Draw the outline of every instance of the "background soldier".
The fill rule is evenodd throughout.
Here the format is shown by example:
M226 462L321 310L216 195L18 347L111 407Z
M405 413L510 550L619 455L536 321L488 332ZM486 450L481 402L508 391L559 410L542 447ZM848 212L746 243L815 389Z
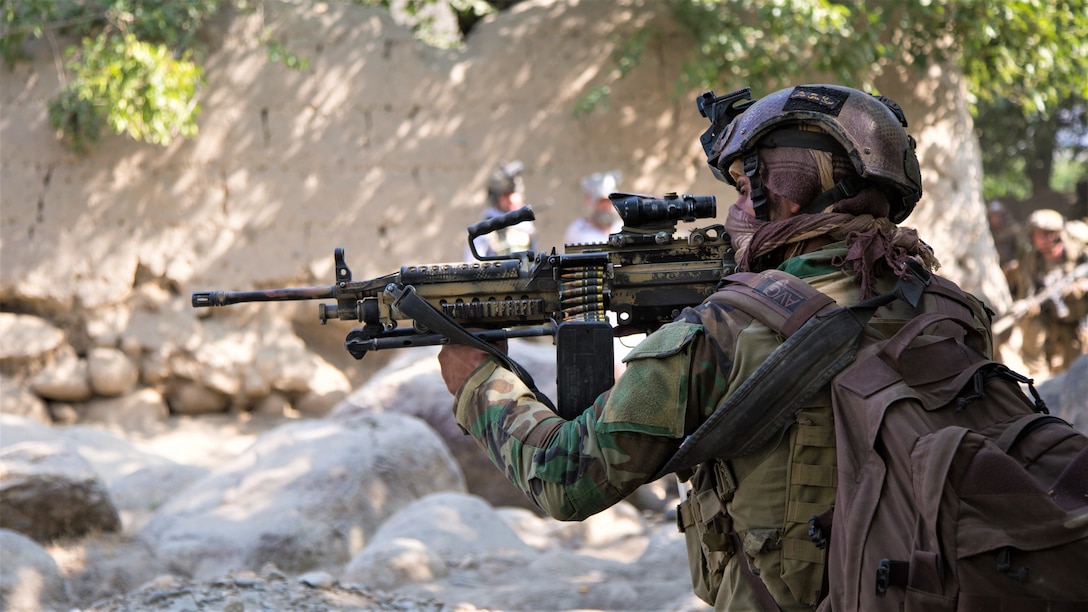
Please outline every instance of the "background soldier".
M1040 209L1030 215L1015 267L1008 272L1011 293L1015 301L1010 315L1019 320L1014 325L1010 342L1017 350L1031 376L1046 378L1067 369L1076 358L1086 351L1088 327L1088 279L1083 264L1088 261L1083 244L1071 239L1066 230L1064 217L1054 209Z
M1009 269L1015 266L1018 243L1023 231L1018 223L1014 220L1000 201L992 200L987 205L987 211L989 227L991 231L1002 269L1007 274Z
M522 162L516 160L497 166L488 179L486 196L487 206L481 220L489 219L520 208L525 205L522 174L524 169ZM516 225L498 230L476 238L474 242L478 253L482 256L508 255L514 252L536 250L535 225L529 220ZM474 260L471 252L466 250L465 260L469 261Z
M584 214L569 225L564 235L564 244L598 244L607 242L609 234L617 232L621 229L622 222L608 196L617 191L622 174L618 170L592 174L582 178L581 183L584 199Z

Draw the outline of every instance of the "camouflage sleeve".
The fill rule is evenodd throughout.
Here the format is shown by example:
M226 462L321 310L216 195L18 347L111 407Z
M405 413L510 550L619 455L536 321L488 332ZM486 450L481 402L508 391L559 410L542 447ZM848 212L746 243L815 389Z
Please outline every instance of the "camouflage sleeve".
M493 358L485 362L466 380L456 399L455 412L458 423L473 436L499 469L549 515L561 520L581 520L619 502L648 480L677 449L683 436L694 428L707 402L716 402L724 386L701 326L675 322L648 336L627 358L627 368L616 384L574 419L567 422L538 401L514 374L500 367Z

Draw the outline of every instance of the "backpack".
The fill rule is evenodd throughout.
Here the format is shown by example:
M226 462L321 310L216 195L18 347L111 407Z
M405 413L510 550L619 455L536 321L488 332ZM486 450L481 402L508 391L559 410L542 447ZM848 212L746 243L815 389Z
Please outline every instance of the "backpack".
M690 468L724 447L719 457L736 457L755 450L752 439L767 440L787 423L808 395L829 384L832 390L838 481L834 508L811 519L809 533L816 547L827 549L827 591L820 610L1088 610L1088 437L1049 413L1029 380L981 354L986 339L973 327L969 296L956 285L914 266L893 292L847 308L835 308L826 296L796 277L777 271L731 276L714 298L751 313L787 339L767 360L774 366L752 375L753 390L737 389L742 398L728 398L684 444L661 472ZM917 307L922 294L932 295L938 307L915 317L888 339L862 332L876 308L898 297ZM818 381L806 387L794 379L796 371L819 372ZM826 327L835 320L855 322L854 328ZM1027 384L1033 399L1024 394L1021 384Z
M1088 438L1063 420L1049 415L1028 379L970 349L963 340L973 332L970 321L949 313L928 313L915 318L890 339L863 346L858 360L833 379L832 387L837 449L838 487L828 543L829 595L821 608L829 610L1088 610ZM815 520L810 531L820 542L828 536ZM1028 399L1019 385L1026 382L1036 399Z

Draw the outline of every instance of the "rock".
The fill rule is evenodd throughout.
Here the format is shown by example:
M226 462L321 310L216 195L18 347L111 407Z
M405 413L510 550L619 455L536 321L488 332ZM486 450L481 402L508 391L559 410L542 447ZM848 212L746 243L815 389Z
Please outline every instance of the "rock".
M532 502L501 473L471 437L464 434L452 415L453 399L442 380L437 361L438 347L404 349L390 364L371 377L369 381L334 407L329 417L335 420L360 413L379 412L392 412L411 415L424 420L440 435L455 457L465 477L469 492L484 498L493 506L518 506L539 511ZM510 343L511 356L533 373L539 388L547 395L555 399L555 350L553 346L540 342L516 340Z
M138 533L147 523L158 509L179 493L197 481L207 476L210 470L200 466L171 464L144 467L118 479L109 486L110 494L121 516L124 532L130 534Z
M119 515L110 498L104 484L86 461L65 440L50 440L21 442L0 448L0 505L4 509L0 516L0 527L17 531L40 542L47 542L56 538L80 536L87 533L117 531L121 525Z
M1081 355L1065 373L1061 393L1061 416L1083 432L1088 433L1088 355Z
M56 440L63 439L58 430L36 420L10 413L5 410L0 413L0 450L25 441Z
M141 586L135 590L96 602L90 607L84 608L85 612L180 612L210 609L234 612L253 610L312 612L335 610L342 612L410 611L417 612L475 612L475 606L448 606L429 597L411 597L352 586L331 585L327 586L258 576L240 572L211 581L203 582L175 576L165 576Z
M294 410L289 399L281 393L276 392L272 392L259 400L256 404L252 406L251 412L255 417L275 418L279 418L291 413Z
M111 533L81 539L78 546L63 547L53 546L51 551L66 581L70 598L77 602L95 602L119 593L132 591L170 570L162 561L156 558L144 543L121 534Z
M1082 355L1075 360L1067 370L1037 385L1037 389L1040 395L1046 403L1051 413L1059 416L1064 419L1082 432L1088 433L1088 355Z
M0 372L11 375L19 371L33 371L39 369L48 359L50 355L62 347L66 341L64 332L45 319L31 315L0 312L0 338L4 338L0 345Z
M91 398L93 394L89 379L87 361L77 356L74 351L68 350L53 363L46 366L33 377L29 381L31 390L38 395L48 400L63 402L84 402Z
M163 423L169 416L169 409L162 395L156 389L146 388L117 397L93 399L84 406L80 423L101 425L107 428L138 431L145 430L150 426Z
M498 516L518 534L521 539L540 551L566 549L590 556L619 560L629 560L643 554L647 544L643 536L649 530L645 520L636 508L627 502L621 502L582 521L565 522L535 515L525 510L513 507L497 509Z
M347 565L341 578L346 583L374 584L383 588L390 588L413 582L430 581L445 575L444 563L455 563L467 558L494 553L527 555L532 551L481 497L463 493L443 492L423 497L404 508L381 525L368 546ZM388 567L386 563L394 563L394 567Z
M0 548L3 552L3 561L0 565L0 609L10 612L39 612L45 610L65 610L67 601L64 584L56 563L46 550L29 538L19 533L6 529L0 529Z
M174 384L167 393L166 399L172 413L183 415L191 415L210 414L226 412L230 405L230 397L192 381L181 380Z
M308 416L323 416L329 413L335 405L346 397L351 390L350 382L342 372L315 355L312 359L312 371L307 379L308 389L297 399L293 403L293 407L302 414Z
M73 404L65 402L51 402L48 407L53 423L59 425L65 426L77 424L81 417L80 410Z
M564 537L574 541L588 549L612 546L621 541L640 536L646 531L644 521L638 510L628 502L620 502L582 521L561 523L567 527L567 532Z
M105 397L116 397L129 392L135 387L139 377L139 371L137 367L124 352L118 349L110 347L96 347L90 352L87 359L87 371L91 387L95 394Z
M37 395L10 377L0 375L0 404L5 414L26 417L46 425L52 424L52 418L45 402Z
M464 490L463 477L440 439L423 422L405 415L366 415L340 423L314 420L285 424L260 436L248 450L194 483L162 505L139 535L163 559L187 575L206 578L271 562L289 572L337 570L366 544L381 522L416 499L434 491Z
M344 582L364 585L384 590L390 590L411 583L431 581L445 577L448 572L445 560L440 555L418 539L405 537L376 542L367 547L348 564L342 576Z
M57 434L83 458L108 487L112 487L118 480L147 467L152 467L173 465L172 461L158 454L142 450L122 435L135 431L119 428L115 431L109 431L97 426L76 425L68 428L57 430Z

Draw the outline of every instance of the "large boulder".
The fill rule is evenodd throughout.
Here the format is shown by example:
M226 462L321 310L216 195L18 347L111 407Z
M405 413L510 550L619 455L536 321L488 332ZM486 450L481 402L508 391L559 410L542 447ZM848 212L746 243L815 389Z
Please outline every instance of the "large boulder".
M64 583L56 563L47 551L34 541L19 533L5 529L0 529L0 548L3 552L3 560L0 564L0 609L10 612L39 612L45 610L67 610Z
M329 417L337 421L358 414L388 412L411 415L422 419L439 434L452 453L465 476L468 492L482 497L495 506L514 506L535 508L534 504L498 470L474 440L460 429L452 414L453 399L442 380L437 359L438 347L423 347L404 350L385 367L333 408ZM538 386L545 395L555 399L555 347L547 343L538 341L512 340L510 344L510 355L532 373Z
M1082 355L1075 360L1067 370L1039 384L1038 389L1039 394L1046 402L1051 413L1059 416L1067 421L1083 432L1088 433L1088 355Z
M53 435L48 428L22 418L9 415L0 415L6 435L0 441L0 504L3 508L0 518L0 527L17 531L40 542L48 542L57 538L81 536L88 533L118 531L121 526L120 517L101 478L71 443L59 435Z
M139 535L158 556L180 572L199 579L221 576L232 570L255 570L270 562L287 571L337 570L363 548L384 520L419 497L438 491L464 491L464 479L448 450L435 433L420 420L397 414L370 414L336 422L318 420L289 423L261 435L248 450L177 494L159 509Z
M340 582L363 584L383 589L391 589L410 583L432 581L446 576L446 567L470 558L491 553L526 555L533 551L500 517L490 505L479 497L463 493L443 492L423 497L400 511L381 526L369 545L347 565Z

